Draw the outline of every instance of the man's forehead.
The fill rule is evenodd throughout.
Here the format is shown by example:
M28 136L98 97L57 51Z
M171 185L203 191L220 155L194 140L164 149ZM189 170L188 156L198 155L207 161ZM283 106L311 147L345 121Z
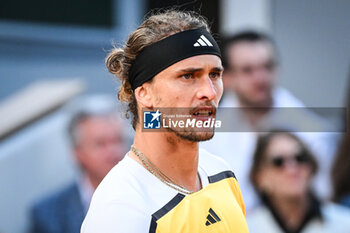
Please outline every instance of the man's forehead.
M233 44L229 44L226 49L232 52L232 51L238 49L253 49L262 48L274 50L273 49L274 46L268 41L260 40L258 41L240 41Z
M259 41L255 42L240 42L236 44L229 47L228 48L227 53L230 64L234 59L235 63L238 63L242 62L253 61L251 62L257 61L257 62L262 59L266 60L267 59L273 59L275 55L274 56L274 51L273 46L268 42L262 41Z
M187 58L176 63L169 67L169 68L173 69L178 70L189 68L206 68L208 67L213 68L218 67L222 67L222 65L221 58L215 55L197 55L199 56L195 56L188 58Z
M93 127L97 125L98 126L104 126L108 125L109 126L113 126L113 127L118 125L119 126L121 122L120 121L120 120L113 115L95 115L87 118L80 123L83 127L86 126Z

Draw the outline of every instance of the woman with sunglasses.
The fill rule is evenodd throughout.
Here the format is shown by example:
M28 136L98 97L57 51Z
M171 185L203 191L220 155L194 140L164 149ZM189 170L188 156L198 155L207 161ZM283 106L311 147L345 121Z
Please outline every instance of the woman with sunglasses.
M256 150L254 156L250 177L255 188L258 192L262 202L261 206L252 211L247 217L248 225L251 233L282 233L280 232L293 233L301 232L306 233L313 232L317 233L328 232L350 232L350 213L345 209L332 204L324 205L320 203L314 194L311 188L311 181L317 170L317 163L313 155L298 137L288 132L275 131L262 136L258 140Z

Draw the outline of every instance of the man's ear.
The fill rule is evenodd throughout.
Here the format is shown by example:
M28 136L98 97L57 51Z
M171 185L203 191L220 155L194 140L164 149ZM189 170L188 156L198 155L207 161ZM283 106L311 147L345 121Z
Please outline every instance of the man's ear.
M141 104L144 107L148 108L152 108L153 106L152 95L152 91L151 87L149 83L145 83L135 89L135 95L137 102Z

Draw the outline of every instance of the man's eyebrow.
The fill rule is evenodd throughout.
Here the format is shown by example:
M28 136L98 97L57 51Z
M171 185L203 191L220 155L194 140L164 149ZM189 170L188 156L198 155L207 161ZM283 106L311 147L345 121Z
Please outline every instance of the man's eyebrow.
M179 73L183 73L181 72L186 73L186 72L188 73L192 73L196 72L201 71L204 69L202 68L194 68L190 67L192 68L187 68L176 71ZM210 70L215 71L221 72L225 69L221 66L217 67L215 67Z
M224 71L224 68L221 66L217 67L212 68L213 71L217 71L220 72Z
M184 68L186 69L182 69L177 71L178 73L182 73L183 72L184 73L189 72L187 73L192 73L197 72L203 70L203 68Z

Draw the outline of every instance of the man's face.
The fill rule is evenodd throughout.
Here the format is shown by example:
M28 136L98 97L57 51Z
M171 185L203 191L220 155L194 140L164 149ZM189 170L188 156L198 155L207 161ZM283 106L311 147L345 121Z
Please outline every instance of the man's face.
M123 135L123 128L120 123L111 117L98 117L89 118L81 122L78 126L78 143L75 149L75 155L79 163L87 174L97 180L102 180L107 173L123 158L126 151L126 147Z
M186 114L191 115L198 120L205 120L211 118L215 118L216 108L223 92L222 77L223 68L220 58L214 55L200 55L191 57L178 62L164 70L155 76L151 85L153 107L170 108L186 108ZM202 141L211 139L214 134L213 129L205 132L202 130L194 130L190 128L179 130L173 127L169 129L182 139L193 141Z
M225 79L229 79L232 83L233 90L237 95L242 105L250 107L270 107L272 103L272 91L276 81L276 64L274 51L272 45L267 42L261 41L257 42L240 42L228 48L227 52L228 64L229 68L225 75Z

